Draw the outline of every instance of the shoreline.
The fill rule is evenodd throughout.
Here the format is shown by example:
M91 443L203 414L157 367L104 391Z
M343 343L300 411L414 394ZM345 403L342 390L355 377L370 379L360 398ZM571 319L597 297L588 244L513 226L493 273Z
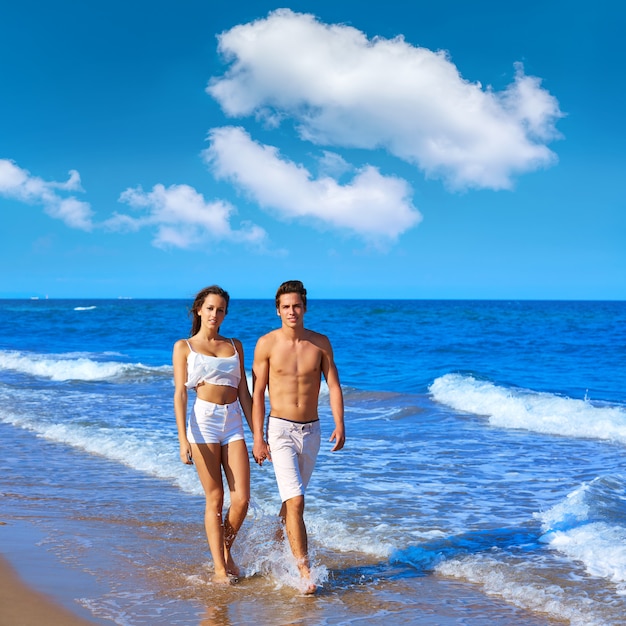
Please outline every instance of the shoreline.
M346 624L364 622L377 626L386 624L391 617L399 623L418 622L427 626L451 626L465 620L479 626L496 622L505 626L537 626L552 623L550 619L528 613L497 599L486 597L471 585L424 576L403 577L399 570L385 580L373 580L363 586L349 582L353 574L338 567L334 572L336 585L334 590L327 588L303 601L288 588L278 589L262 577L242 580L235 588L224 590L204 584L199 586L187 578L189 585L184 602L193 604L196 608L177 616L176 623L226 625L242 619L264 624L283 623L307 624L326 623L332 618ZM44 547L37 529L25 519L15 519L0 523L0 624L15 626L110 626L120 622L95 615L77 600L82 597L93 596L99 586L88 572L58 559ZM153 623L168 624L167 618ZM268 592L274 599L267 603ZM146 613L138 623L145 623ZM337 605L338 592L342 602Z
M479 626L545 626L550 620L485 594L479 585L444 578L362 554L317 547L317 553L330 578L318 593L302 601L289 583L290 573L282 561L283 550L266 539L272 535L274 516L250 517L237 546L255 572L230 589L217 588L209 582L211 567L202 525L203 499L185 496L178 489L96 455L86 455L65 446L34 437L27 432L0 423L7 447L17 451L17 457L4 457L0 496L7 506L0 523L0 558L10 566L3 568L1 582L6 578L0 613L0 623L15 626L76 626L126 624L150 624L155 626L257 623L261 624L294 623L310 626L322 623L360 624L420 623L426 626L452 626L464 621ZM47 480L41 481L40 459L45 459Z

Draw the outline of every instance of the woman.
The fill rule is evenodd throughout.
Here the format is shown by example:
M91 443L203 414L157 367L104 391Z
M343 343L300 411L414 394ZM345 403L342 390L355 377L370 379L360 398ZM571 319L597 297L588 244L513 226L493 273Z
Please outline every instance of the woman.
M232 545L247 513L250 495L250 470L248 452L244 438L242 412L251 426L251 399L244 368L244 358L241 342L236 339L228 339L218 334L228 309L229 294L216 285L201 290L197 295L191 308L192 324L190 338L177 341L173 349L173 362L175 389L174 404L182 463L195 465L206 497L205 526L207 537L215 568L214 581L226 584L236 581L239 571L231 556ZM230 508L223 519L224 488L222 478L223 466L230 492ZM186 422L188 389L196 390L196 399L188 424Z

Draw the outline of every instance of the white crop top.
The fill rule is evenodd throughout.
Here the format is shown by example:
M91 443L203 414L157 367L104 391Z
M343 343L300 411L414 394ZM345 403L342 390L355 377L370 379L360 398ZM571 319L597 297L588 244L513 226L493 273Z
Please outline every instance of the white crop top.
M211 384L238 388L241 377L241 373L239 355L231 338L234 351L233 355L229 357L220 357L205 355L194 351L187 340L190 351L187 357L187 380L185 384L186 388L195 388L202 382Z

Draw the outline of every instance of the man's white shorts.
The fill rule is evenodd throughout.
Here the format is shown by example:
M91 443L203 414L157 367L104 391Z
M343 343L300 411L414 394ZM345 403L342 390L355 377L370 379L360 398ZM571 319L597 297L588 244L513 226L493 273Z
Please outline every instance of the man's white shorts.
M304 494L312 474L320 447L321 435L320 420L306 423L300 423L269 415L267 437L281 500L284 502L294 497Z

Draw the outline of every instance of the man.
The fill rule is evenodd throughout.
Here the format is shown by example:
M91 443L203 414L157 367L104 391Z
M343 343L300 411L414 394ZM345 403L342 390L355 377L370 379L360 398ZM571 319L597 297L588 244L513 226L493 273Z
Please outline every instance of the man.
M304 327L304 315L306 311L306 290L301 281L287 281L280 286L276 294L276 308L281 320L281 327L261 337L256 344L253 366L253 457L260 466L267 459L273 463L282 504L280 514L292 552L298 565L305 593L312 594L317 588L311 580L306 527L304 521L304 494L313 470L320 445L320 427L318 413L318 401L322 374L327 382L335 427L329 441L335 441L332 451L342 450L345 440L343 396L330 342L327 337ZM265 408L265 390L269 387L270 409L267 428L267 443L264 438Z

